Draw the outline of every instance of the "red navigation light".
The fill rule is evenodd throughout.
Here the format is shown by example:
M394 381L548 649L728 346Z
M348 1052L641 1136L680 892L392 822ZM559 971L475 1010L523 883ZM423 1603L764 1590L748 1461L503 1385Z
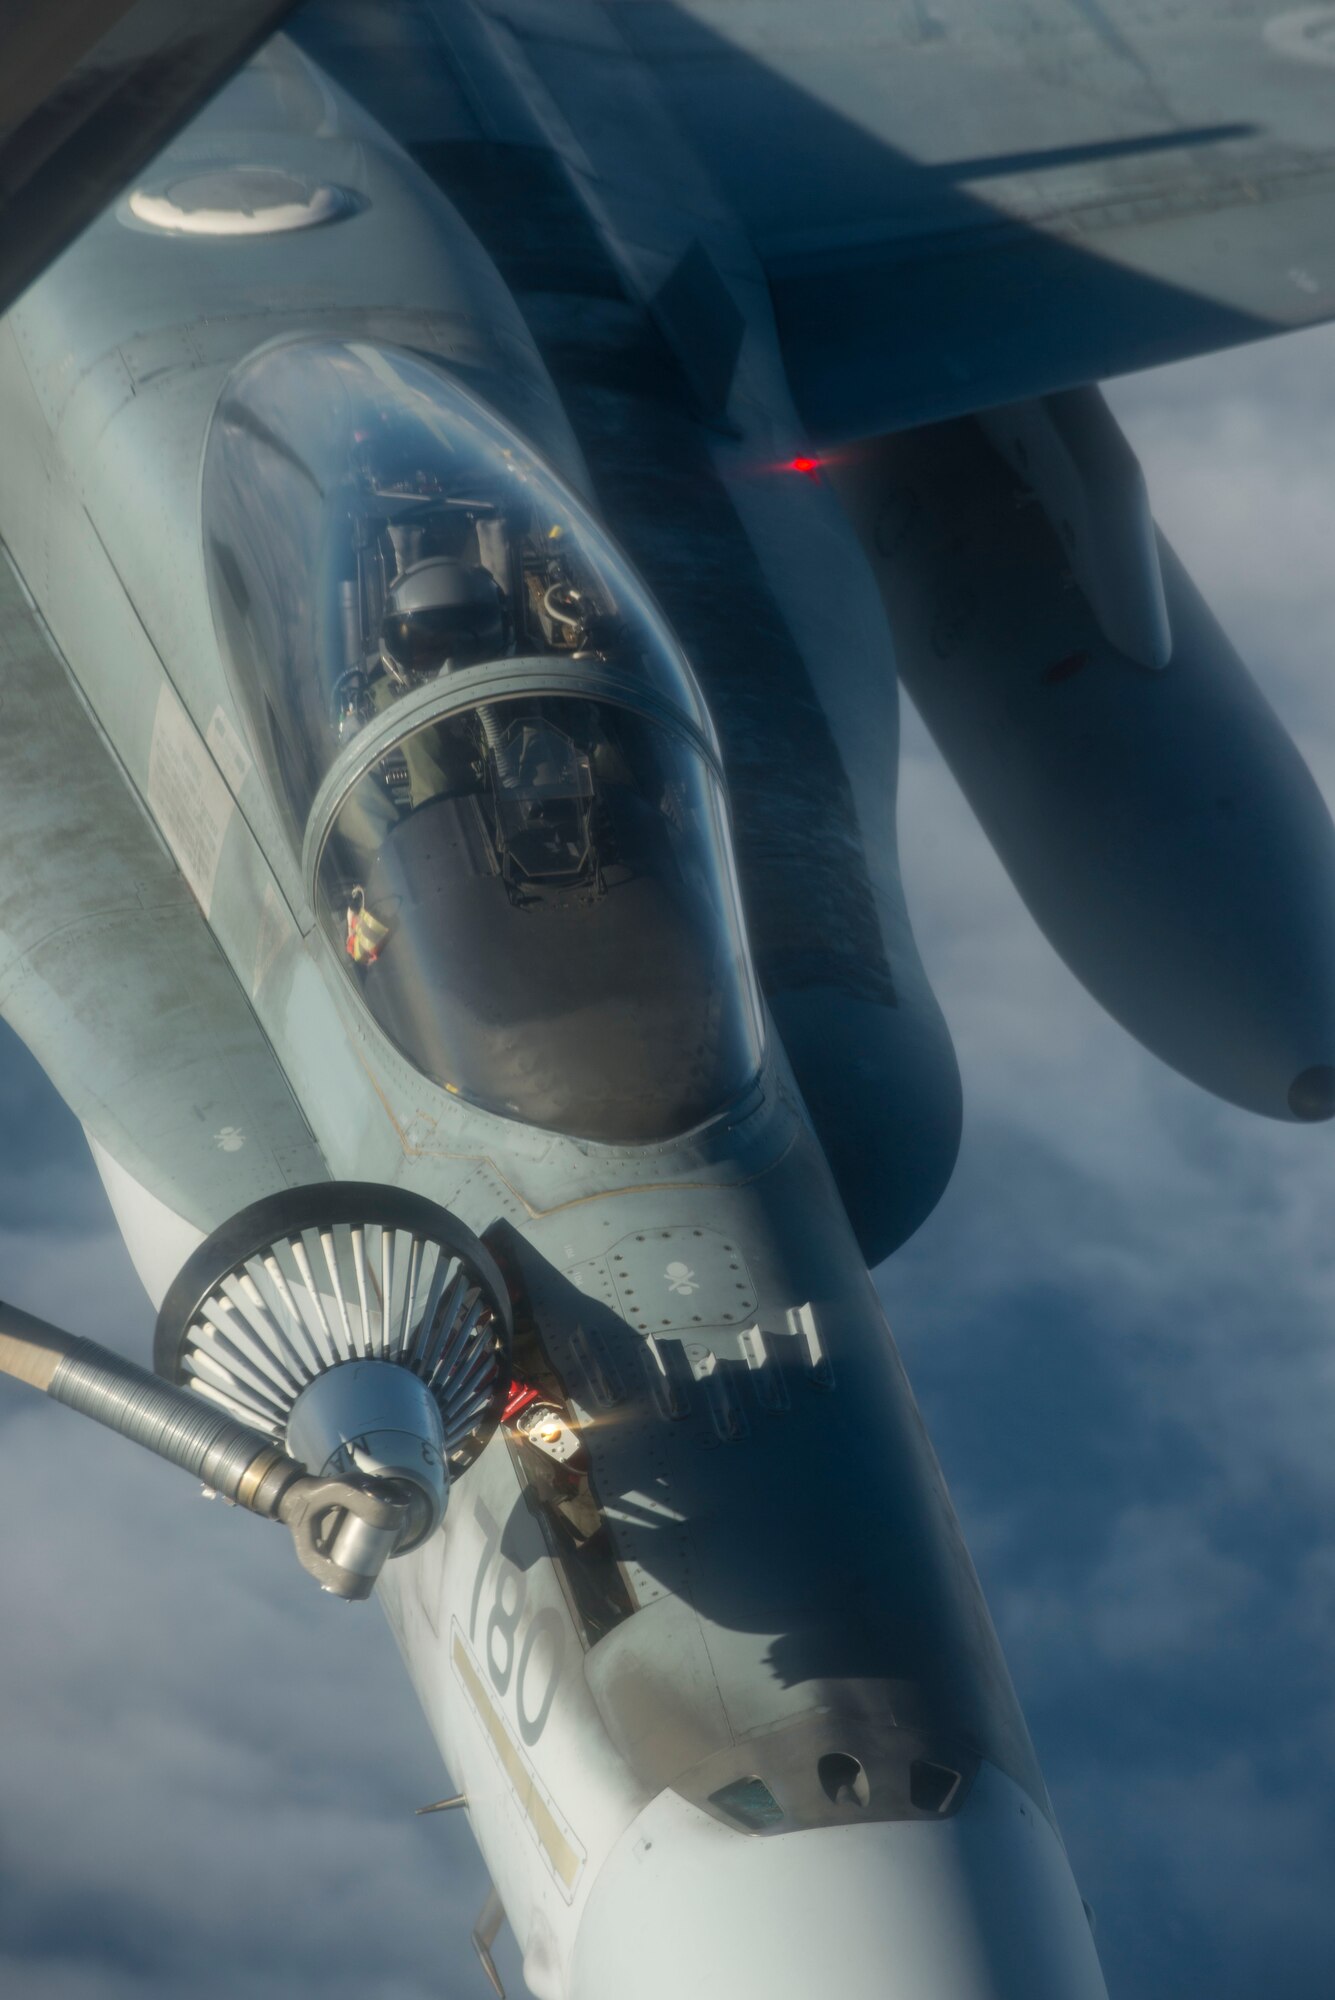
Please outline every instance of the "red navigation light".
M821 467L821 459L811 456L799 455L787 462L786 469L812 479L819 479Z

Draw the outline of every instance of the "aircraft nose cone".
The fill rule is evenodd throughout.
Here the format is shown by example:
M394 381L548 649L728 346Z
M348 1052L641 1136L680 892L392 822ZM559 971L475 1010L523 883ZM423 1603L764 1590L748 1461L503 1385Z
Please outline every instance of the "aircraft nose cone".
M1288 1102L1295 1118L1309 1123L1330 1119L1335 1114L1335 1067L1328 1065L1317 1065L1302 1071L1294 1080L1289 1089Z
M1089 1924L1058 1835L1034 1802L996 1768L983 1762L960 1810L944 1818L840 1824L757 1837L714 1822L671 1790L660 1793L629 1827L598 1873L580 1922L569 1985L586 2000L795 2000L830 1992L842 2000L1108 2000ZM681 1921L664 1924L663 1911L687 1913Z

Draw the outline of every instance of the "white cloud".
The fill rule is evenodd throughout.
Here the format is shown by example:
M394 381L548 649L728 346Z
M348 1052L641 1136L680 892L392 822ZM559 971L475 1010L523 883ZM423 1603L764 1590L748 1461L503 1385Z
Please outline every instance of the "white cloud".
M1335 1743L1335 1269L1335 1138L1330 1130L1273 1125L1213 1101L1157 1063L1100 1013L1039 935L911 711L906 721L899 826L908 898L925 960L959 1047L967 1113L959 1170L939 1209L879 1278L1025 1701L1081 1880L1100 1913L1100 1945L1114 1995L1163 2000L1191 1990L1241 2000L1273 1987L1293 2000L1324 2000L1335 1955L1335 1918L1328 1897L1335 1842L1328 1796ZM1110 396L1145 464L1157 516L1311 763L1329 799L1335 798L1335 488L1328 441L1333 330L1114 385Z
M1249 2000L1272 1987L1290 2000L1326 2000L1335 1941L1328 1889L1335 1853L1327 1796L1335 1747L1335 1338L1335 1146L1330 1133L1269 1125L1212 1102L1148 1057L1099 1012L1036 931L913 716L906 717L899 821L910 909L961 1054L967 1121L960 1170L939 1211L881 1278L1031 1717L1119 2000ZM375 1609L329 1605L296 1570L282 1533L199 1501L186 1481L71 1415L0 1388L0 1591L0 1990L29 2000L290 1999L404 2000L482 1990L465 1938L486 1886L466 1829L453 1815L415 1823L409 1812L440 1789L441 1769ZM1335 484L1326 447L1335 334L1323 333L1114 386L1112 397L1143 456L1160 520L1335 797ZM0 1261L6 1296L143 1358L151 1320L62 1114L35 1091L29 1072L0 1063L0 1108L26 1141L0 1178Z
M442 1769L376 1606L347 1607L322 1596L297 1568L284 1532L202 1498L185 1477L72 1414L6 1386L0 1488L6 1523L0 1628L0 1885L0 1991L81 2000L83 1995L287 1996L310 1989L340 2000L436 2000L443 1966L470 1967L467 1932L485 1893L485 1876L465 1826L454 1819L414 1820L413 1808L443 1790Z

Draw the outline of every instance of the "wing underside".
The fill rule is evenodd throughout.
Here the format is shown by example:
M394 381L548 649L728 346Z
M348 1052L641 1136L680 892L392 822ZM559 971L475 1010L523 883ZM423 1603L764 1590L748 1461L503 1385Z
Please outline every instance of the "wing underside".
M505 154L547 152L599 233L666 290L688 244L700 243L747 316L746 283L765 288L797 409L819 442L919 425L1335 317L1335 8L1283 13L1254 0L874 0L682 0L418 0L369 8L317 0L296 17L297 32L410 148L485 147L502 183ZM728 357L726 309L687 286L685 312Z
M1277 9L1258 0L838 0L506 0L315 0L296 17L303 39L347 57L346 78L399 140L547 152L600 230L668 278L689 244L714 245L725 291L749 280L765 288L797 411L820 443L922 424L1335 317L1335 8ZM17 294L287 11L284 0L232 0L203 17L162 0L20 6L8 28L0 117L0 304ZM713 308L687 287L685 311L699 323Z
M808 425L822 438L904 427L1101 378L1330 318L1335 309L1335 8L1282 11L1259 0L965 0L834 0L818 8L708 0L688 7L625 5L617 21L748 233L768 277L789 378Z
M185 7L180 0L8 0L3 12L3 62L0 66L0 312L34 279L51 259L118 194L128 180L276 26L292 0L212 0L208 7Z

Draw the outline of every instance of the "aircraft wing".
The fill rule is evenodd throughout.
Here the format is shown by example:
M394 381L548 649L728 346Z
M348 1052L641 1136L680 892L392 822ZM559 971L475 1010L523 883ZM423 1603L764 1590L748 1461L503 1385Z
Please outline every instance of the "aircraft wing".
M941 419L1317 322L1335 315L1335 11L1277 8L1263 0L826 0L816 9L803 0L514 0L318 0L303 11L304 37L401 140L459 143L548 152L594 219L666 286L690 244L710 245L725 288L742 277L765 287L798 412L821 443ZM289 0L231 0L201 12L164 0L22 0L8 17L0 107L0 310L114 194L288 11ZM706 326L699 368L706 386L727 362L729 312L697 278L668 303Z
M0 839L7 862L0 880L0 987L5 1019L52 1074L89 1138L119 1215L125 1200L158 1202L156 1233L178 1216L206 1231L216 1214L282 1186L325 1179L326 1165L248 1001L192 894L69 676L52 637L0 543L0 669L6 724L0 738ZM175 1237L161 1244L169 1277Z
M304 9L296 32L397 135L433 155L424 161L452 193L447 147L489 147L499 187L505 151L546 149L577 191L598 235L618 239L649 289L670 287L685 244L702 243L726 291L749 279L767 287L783 361L801 416L821 443L938 420L1325 320L1335 313L1335 9L1278 10L1271 0L804 0L426 0L371 9L353 3ZM728 310L697 269L667 301L703 330L702 381L728 365ZM410 53L410 84L390 47L397 33ZM427 109L433 63L441 75L434 114Z
M0 69L0 311L4 310L276 26L292 0L214 0L206 7L181 5L181 0L9 0L4 10L3 65Z

